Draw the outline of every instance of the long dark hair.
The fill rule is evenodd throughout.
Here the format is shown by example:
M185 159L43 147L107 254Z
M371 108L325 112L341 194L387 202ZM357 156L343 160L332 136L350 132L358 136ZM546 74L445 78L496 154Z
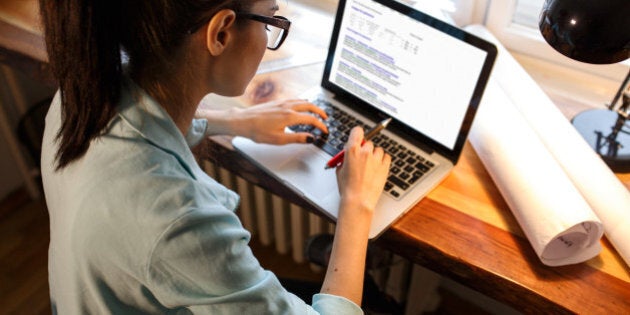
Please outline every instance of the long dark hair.
M128 55L130 67L140 69L168 62L192 30L196 29L221 9L241 10L250 1L236 0L40 0L40 8L44 29L49 61L60 88L62 109L62 124L57 136L60 143L56 158L58 170L85 155L92 140L99 136L115 114L121 91L122 72L121 49Z

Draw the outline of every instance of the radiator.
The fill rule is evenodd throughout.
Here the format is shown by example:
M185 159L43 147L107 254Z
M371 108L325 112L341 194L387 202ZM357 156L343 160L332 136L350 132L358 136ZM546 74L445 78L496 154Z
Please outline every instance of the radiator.
M223 168L216 165L209 161L203 161L202 166L205 172L228 188L238 193L242 199L237 214L241 220L244 227L265 246L273 246L278 253L283 254L291 253L292 259L298 263L306 263L303 254L306 239L310 236L322 233L334 233L334 224L257 186ZM399 256L389 254L387 267L369 271L379 287L399 302L405 303L405 315L414 315L433 310L439 305L439 295L436 290L441 280L440 276ZM315 267L313 272L323 272Z

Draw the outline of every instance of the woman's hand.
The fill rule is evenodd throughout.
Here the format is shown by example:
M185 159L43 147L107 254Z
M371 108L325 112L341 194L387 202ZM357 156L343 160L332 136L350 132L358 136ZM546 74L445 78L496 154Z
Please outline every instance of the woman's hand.
M324 110L317 106L304 100L285 100L271 102L257 105L242 109L235 108L226 111L206 110L198 110L196 117L208 119L209 134L222 134L243 136L259 143L281 144L294 143L304 143L313 142L313 136L307 132L285 133L285 127L300 124L311 125L327 133L327 128L322 120L329 119Z
M361 306L367 245L370 226L375 207L382 193L391 162L391 157L379 147L375 147L371 141L367 141L362 145L364 134L360 127L354 127L351 132L345 148L344 163L337 168L337 176L341 199L333 246L327 270L321 292L345 297Z
M337 168L337 172L338 184L343 205L349 203L355 206L341 208L349 211L355 211L352 209L361 209L373 211L383 190L391 162L391 158L381 147L375 147L371 141L367 141L362 145L364 133L360 127L354 127L351 132L347 144L346 142L344 161L342 165Z

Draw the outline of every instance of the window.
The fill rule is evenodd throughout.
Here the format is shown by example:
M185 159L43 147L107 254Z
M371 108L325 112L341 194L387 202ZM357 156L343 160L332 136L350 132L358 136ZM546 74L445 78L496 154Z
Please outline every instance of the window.
M515 9L512 20L513 23L519 25L530 28L538 28L538 22L539 14L544 3L544 0L517 0Z
M507 48L513 51L529 55L573 68L592 73L615 80L621 80L628 71L627 64L599 65L592 65L575 61L558 53L545 42L538 30L538 17L545 0L473 0L476 1L487 2L487 11L485 19L485 25L501 42Z

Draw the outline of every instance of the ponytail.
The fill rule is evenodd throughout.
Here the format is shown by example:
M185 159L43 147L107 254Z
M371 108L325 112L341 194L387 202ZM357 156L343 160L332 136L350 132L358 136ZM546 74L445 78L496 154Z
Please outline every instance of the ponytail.
M173 64L174 57L193 29L197 29L221 9L231 9L238 12L246 10L253 0L97 0L39 0L50 65L59 85L61 96L61 127L57 135L59 146L56 158L58 171L80 158L87 152L91 141L100 136L116 112L116 106L120 97L122 80L121 49L129 58L129 70L132 76L136 74L160 76L160 69Z
M122 76L120 49L120 31L121 0L40 0L40 7L50 65L59 85L61 100L62 123L57 135L59 146L56 158L57 169L61 169L84 155L88 149L91 141L100 135L115 113L115 107L120 95Z

